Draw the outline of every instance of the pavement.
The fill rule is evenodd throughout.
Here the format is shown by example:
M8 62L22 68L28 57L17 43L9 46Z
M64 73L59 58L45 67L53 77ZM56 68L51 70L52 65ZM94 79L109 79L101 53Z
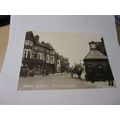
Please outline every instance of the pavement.
M98 88L112 88L110 87L114 88L116 86L108 86L108 81L104 82L103 81L92 83L90 81L86 81L84 77L81 78L83 79L78 79L77 75L76 77L75 75L72 79L70 73L65 73L63 74L59 73L57 74L51 74L48 76L35 75L34 77L20 77L19 80L18 86L18 90L42 90L46 89L44 90L53 89L81 89Z

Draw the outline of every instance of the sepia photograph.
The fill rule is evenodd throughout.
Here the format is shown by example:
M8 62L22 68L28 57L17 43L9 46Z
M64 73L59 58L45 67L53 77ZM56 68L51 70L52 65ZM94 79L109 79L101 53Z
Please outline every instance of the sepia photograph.
M30 30L32 31L26 31L24 38L25 38L21 64L18 85L18 90L47 90L52 89L80 89L101 88L112 88L116 87L115 81L112 72L107 54L104 42L105 40L103 35L96 33L90 33L68 32L46 32L34 31Z

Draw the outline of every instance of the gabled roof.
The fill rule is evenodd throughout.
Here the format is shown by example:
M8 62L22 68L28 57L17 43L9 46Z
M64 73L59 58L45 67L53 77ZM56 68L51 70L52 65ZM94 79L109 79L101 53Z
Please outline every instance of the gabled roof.
M90 50L90 51L84 59L85 60L92 60L93 59L94 60L99 59L97 60L101 59L106 60L108 59L107 56L104 55L104 54L97 50Z
M43 41L40 43L45 46L43 47L45 47L50 50L54 50L53 46L49 43L46 43Z
M53 50L54 50L53 46L49 43L45 43L48 48L48 49Z

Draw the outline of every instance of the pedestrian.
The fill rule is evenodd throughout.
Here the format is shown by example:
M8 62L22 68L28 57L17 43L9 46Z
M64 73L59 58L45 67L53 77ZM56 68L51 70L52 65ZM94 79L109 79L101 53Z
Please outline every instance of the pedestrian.
M108 86L114 86L114 84L113 80L110 80L109 78L108 83L109 83Z
M106 75L108 79L108 86L114 86L114 80L111 69L110 70L110 66L109 68L108 66Z

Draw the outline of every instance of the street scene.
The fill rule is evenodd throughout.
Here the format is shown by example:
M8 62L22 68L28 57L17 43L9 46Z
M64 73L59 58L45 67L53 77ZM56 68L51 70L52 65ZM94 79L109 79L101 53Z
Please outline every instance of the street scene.
M57 89L80 89L95 88L111 88L113 87L108 85L108 81L103 81L95 82L94 84L89 81L85 82L87 81L84 79L78 79L77 76L73 79L74 78L71 78L70 74L66 73L62 74L58 74L46 76L44 77L37 75L34 77L29 77L25 78L27 77L20 78L18 89L21 90L42 90Z
M18 85L18 90L40 90L45 89L43 90L56 89L79 89L100 88L112 88L116 87L115 81L112 72L107 55L104 44L104 38L100 36L102 35L93 34L71 33L62 33L38 32L28 31L26 33L24 47L20 72L20 75Z

